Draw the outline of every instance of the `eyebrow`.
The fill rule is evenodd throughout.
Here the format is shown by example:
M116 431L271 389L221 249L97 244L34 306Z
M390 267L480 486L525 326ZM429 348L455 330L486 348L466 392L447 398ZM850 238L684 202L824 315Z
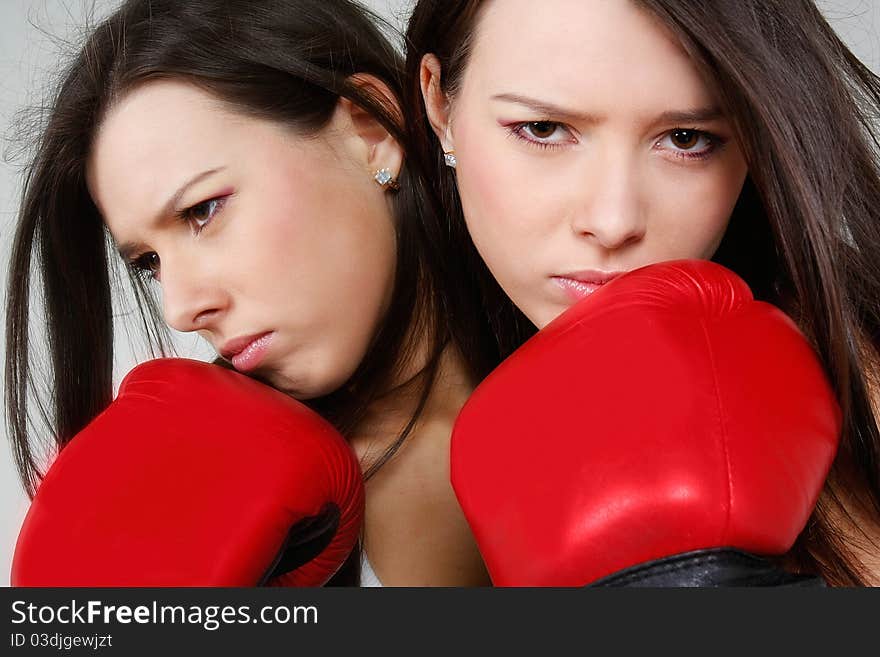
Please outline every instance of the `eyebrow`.
M532 110L538 114L556 117L567 120L572 120L584 123L597 123L601 121L602 117L591 114L578 112L571 110L549 103L518 94L507 93L493 95L490 99L518 104L526 107Z
M203 180L225 169L225 167L220 167L204 171L193 176L180 186L164 205L157 215L157 220L170 214L177 205L182 197L190 187ZM131 258L132 254L141 249L142 245L138 242L129 241L122 244L117 247L117 251L122 258L127 261Z
M718 108L713 106L688 110L670 111L662 113L655 121L656 124L663 123L692 123L709 122L725 118L725 114Z
M518 94L503 93L494 95L490 99L518 104L526 107L540 114L571 121L592 124L599 123L604 117L598 115L570 110L557 105ZM668 111L661 114L652 121L652 126L665 123L697 123L714 121L724 118L724 113L717 106L710 106L701 108Z

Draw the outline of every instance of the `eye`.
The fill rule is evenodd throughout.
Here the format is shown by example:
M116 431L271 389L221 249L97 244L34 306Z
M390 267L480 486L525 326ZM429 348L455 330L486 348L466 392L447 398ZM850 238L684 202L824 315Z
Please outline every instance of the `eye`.
M658 148L670 151L674 157L690 159L690 158L699 159L707 157L720 146L724 145L724 140L720 137L709 132L693 129L682 129L678 128L670 131L654 145Z
M560 146L565 143L569 143L573 141L571 130L562 123L547 120L518 123L509 127L510 132L519 139L538 146L551 148Z
M196 234L204 228L211 222L216 214L222 207L227 197L218 197L203 201L177 213L178 217L185 221L191 221L195 223L196 227Z
M159 280L160 263L160 259L158 254L154 252L148 252L141 255L134 257L128 262L128 266L138 275L147 280Z
M181 221L194 224L195 228L193 232L197 235L208 226L225 204L228 195L211 198L174 213ZM127 264L135 273L147 280L160 280L160 256L155 252L146 252L130 258Z
M555 123L547 121L538 121L525 124L523 128L530 136L540 140L547 140L554 136L560 126Z

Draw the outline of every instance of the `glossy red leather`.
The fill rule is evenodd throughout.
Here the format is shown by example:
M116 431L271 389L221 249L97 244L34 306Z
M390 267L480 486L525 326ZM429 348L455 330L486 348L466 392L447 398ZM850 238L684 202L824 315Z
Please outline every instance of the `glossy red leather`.
M841 426L840 410L817 357L794 323L780 309L754 300L747 285L729 270L708 261L675 261L643 267L611 281L552 322L507 359L476 390L458 417L451 443L451 473L453 485L496 586L580 586L635 564L696 549L728 546L763 555L786 553L808 520L836 452Z
M12 566L11 583L15 586L255 586L267 572L294 522L317 514L327 502L337 503L341 512L340 526L332 541L313 561L271 581L267 585L308 586L324 584L345 560L356 541L363 515L364 496L360 468L351 448L329 423L294 399L242 375L211 364L183 359L155 359L133 369L121 383L117 398L60 452L39 488L20 531Z

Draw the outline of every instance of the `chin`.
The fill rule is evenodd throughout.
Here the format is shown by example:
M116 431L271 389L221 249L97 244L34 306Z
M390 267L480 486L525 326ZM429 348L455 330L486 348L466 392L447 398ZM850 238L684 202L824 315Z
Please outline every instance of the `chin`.
M353 373L355 368L347 369L327 367L328 368L315 368L293 372L270 373L266 378L267 383L298 400L305 401L321 397L334 392L342 387Z
M272 372L253 374L253 378L299 401L304 401L318 397L324 394L320 389L315 390L315 386L309 381L307 377L297 376L291 376L285 373Z
M523 312L526 316L535 326L539 330L543 329L548 324L565 311L567 308L564 307L554 308L548 309L540 309L535 311Z

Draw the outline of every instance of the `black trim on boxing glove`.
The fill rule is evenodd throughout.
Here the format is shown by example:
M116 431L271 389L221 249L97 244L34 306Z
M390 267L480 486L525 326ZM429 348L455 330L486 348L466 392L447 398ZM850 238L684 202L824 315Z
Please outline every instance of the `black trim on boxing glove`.
M341 516L339 507L332 503L326 503L318 515L302 519L289 530L285 541L272 564L256 586L265 586L268 581L300 567L315 558L330 544L338 529Z
M732 548L714 548L683 553L633 566L598 580L587 586L596 587L826 587L825 581L819 576L794 574L784 571L767 559Z

